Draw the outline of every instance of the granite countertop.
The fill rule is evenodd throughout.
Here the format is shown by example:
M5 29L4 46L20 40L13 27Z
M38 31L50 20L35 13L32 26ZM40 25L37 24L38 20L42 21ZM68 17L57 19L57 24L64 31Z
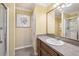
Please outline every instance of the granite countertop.
M53 49L54 49L59 52L65 56L79 56L79 46L75 45L68 42L64 41L64 45L59 46L55 45L52 45L46 42L46 39L50 37L51 36L45 35L41 35L37 36L39 39L49 46ZM79 45L79 43L77 44ZM54 36L54 38L55 38L55 37Z

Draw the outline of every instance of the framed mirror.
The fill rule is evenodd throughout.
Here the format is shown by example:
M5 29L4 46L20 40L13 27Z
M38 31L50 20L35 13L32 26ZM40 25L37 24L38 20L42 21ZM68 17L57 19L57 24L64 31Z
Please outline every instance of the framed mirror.
M79 41L79 5L78 7L79 3L61 3L61 5L60 5L56 8L48 13L47 16L48 17L47 20L47 34L53 34L57 36L68 38L74 40Z

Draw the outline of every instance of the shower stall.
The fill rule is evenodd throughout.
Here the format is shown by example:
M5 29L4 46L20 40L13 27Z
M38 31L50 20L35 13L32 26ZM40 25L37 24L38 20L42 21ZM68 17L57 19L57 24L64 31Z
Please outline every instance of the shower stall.
M65 37L76 40L79 40L79 25L78 27L79 23L79 17L77 15L76 17L72 17L67 19L65 19Z
M6 17L7 13L7 10L4 4L0 3L0 56L5 56L7 51L7 15Z

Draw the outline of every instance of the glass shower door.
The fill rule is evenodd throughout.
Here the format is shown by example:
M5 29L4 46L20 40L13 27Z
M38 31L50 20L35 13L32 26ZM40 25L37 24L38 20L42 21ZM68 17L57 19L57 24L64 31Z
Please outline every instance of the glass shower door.
M76 40L77 40L77 18L75 19L70 21L70 38Z
M7 45L6 43L7 39L7 31L6 18L6 10L3 4L0 4L0 56L2 56L6 55L7 47L6 49Z
M72 39L77 40L77 18L72 18L74 19L68 19L66 22L66 33L65 33L67 38L68 38Z

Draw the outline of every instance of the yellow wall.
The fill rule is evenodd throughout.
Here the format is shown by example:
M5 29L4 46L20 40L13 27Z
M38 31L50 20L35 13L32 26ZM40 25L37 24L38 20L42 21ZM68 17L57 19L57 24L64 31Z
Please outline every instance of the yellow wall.
M8 14L8 18L10 18L6 20L9 20L9 54L10 56L15 55L15 4L11 3L7 3L5 4L7 7L8 13L7 11Z
M15 32L15 36L16 34L15 39L15 48L23 47L28 45L32 45L32 41L31 43L32 38L32 34L31 27L27 28L17 28L16 26ZM16 9L16 14L20 14L29 15L31 18L32 11L22 10ZM31 19L30 18L30 20L31 20Z
M55 14L53 10L52 12L48 13L47 21L47 25L48 29L47 27L47 33L50 34L55 34Z
M36 19L36 34L46 34L46 10L48 10L44 7L40 6L36 6L34 10L35 15Z
M28 10L20 10L16 8L16 13L27 15L31 15L30 16L32 15L32 11Z

